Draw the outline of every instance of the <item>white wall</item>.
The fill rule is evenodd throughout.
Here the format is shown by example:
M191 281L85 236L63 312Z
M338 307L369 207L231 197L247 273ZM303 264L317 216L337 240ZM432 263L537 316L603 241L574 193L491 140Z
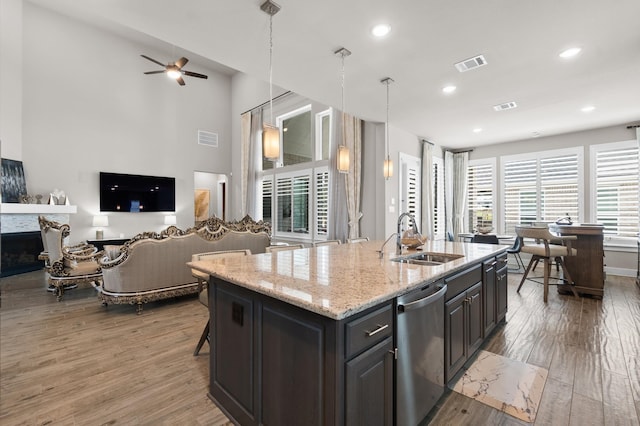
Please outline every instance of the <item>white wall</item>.
M21 145L22 135L22 81L23 77L22 62L22 0L1 0L0 5L0 95L0 157L21 161L22 157Z
M78 204L78 213L70 218L72 242L93 237L95 231L91 226L91 217L99 212L98 172L103 171L176 177L176 213L179 227L192 226L193 220L194 170L222 173L231 173L232 143L231 120L231 78L190 61L188 69L209 75L207 80L185 77L186 86L181 86L162 75L143 75L144 71L154 70L158 67L139 56L145 54L164 62L184 52L159 51L25 2L22 19L23 49L21 140L3 141L3 152L20 152L24 166L28 192L32 194L47 194L55 188L64 190L73 204ZM162 213L109 213L109 227L105 229L105 237L130 236L143 231L159 230L164 227ZM219 148L212 148L196 144L198 129L219 133ZM8 119L3 109L3 122ZM0 62L5 63L5 51Z

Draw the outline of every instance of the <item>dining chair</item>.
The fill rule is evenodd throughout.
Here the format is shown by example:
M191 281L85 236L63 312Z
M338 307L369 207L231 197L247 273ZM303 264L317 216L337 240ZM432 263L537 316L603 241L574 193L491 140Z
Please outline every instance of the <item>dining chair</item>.
M521 247L522 249L522 240L520 237L516 237L513 246L506 250L507 253L513 255L516 261L518 268L509 268L508 271L518 273L524 272L525 268L524 264L520 255Z
M314 242L312 247L317 247L327 245L337 245L341 244L341 241L339 240L327 240L323 241Z
M495 244L499 244L499 241L496 235L492 234L491 235L487 234L475 234L472 238L471 242L474 243Z
M354 243L365 242L369 241L369 238L367 237L358 237L360 238L347 239L347 243Z
M527 277L532 268L532 266L542 260L544 265L544 283L543 299L546 304L548 297L548 291L551 265L554 260L562 269L564 275L561 279L571 290L576 297L579 295L575 289L575 285L562 259L566 256L576 256L577 250L571 247L571 241L576 240L577 236L558 236L551 234L547 227L534 227L516 226L515 230L518 237L522 241L521 252L531 254L531 259L516 292L519 292L525 280L533 280ZM562 243L562 245L550 243L553 241Z
M251 255L251 250L225 250L201 253L193 254L192 259L193 262L197 261L217 259L225 257L244 256ZM199 302L208 309L208 287L209 275L198 270L192 268L192 274L198 281L198 294ZM209 318L201 335L193 355L197 356L205 341L210 342L210 322Z
M280 245L268 246L264 249L266 253L271 253L275 252L284 251L294 250L303 248L305 247L301 244L293 244L289 245Z

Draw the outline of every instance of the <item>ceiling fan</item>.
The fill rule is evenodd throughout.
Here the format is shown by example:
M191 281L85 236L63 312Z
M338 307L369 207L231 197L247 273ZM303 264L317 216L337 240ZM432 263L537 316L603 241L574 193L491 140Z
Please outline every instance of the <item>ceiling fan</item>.
M165 68L164 70L152 71L144 72L144 74L154 74L165 73L171 78L175 79L179 85L184 86L185 84L182 75L206 79L209 76L185 70L183 68L189 60L184 57L182 57L174 63L170 63L166 65L156 60L145 55L140 55L144 58L161 66Z

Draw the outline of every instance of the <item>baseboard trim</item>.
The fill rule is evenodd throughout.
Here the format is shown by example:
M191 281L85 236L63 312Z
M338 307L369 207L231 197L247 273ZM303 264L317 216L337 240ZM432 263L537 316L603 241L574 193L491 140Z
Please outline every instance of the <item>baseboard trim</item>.
M633 269L623 268L605 267L605 273L612 275L622 276L627 277L636 277L637 271Z

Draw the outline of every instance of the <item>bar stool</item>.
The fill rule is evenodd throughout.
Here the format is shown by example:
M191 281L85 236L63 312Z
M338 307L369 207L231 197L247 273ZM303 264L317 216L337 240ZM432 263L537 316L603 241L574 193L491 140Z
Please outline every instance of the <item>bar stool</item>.
M550 233L547 227L532 227L516 226L515 230L518 237L522 242L521 253L528 253L532 255L531 259L516 292L519 292L533 265L542 260L544 265L544 294L543 299L546 304L548 297L549 278L553 259L562 268L563 274L563 281L567 284L575 296L578 297L578 293L575 289L575 285L563 261L563 257L576 255L577 251L571 247L571 241L578 238L575 236L565 236L559 237ZM551 244L552 239L555 242L561 242L563 245ZM525 238L534 239L533 243L526 241Z

